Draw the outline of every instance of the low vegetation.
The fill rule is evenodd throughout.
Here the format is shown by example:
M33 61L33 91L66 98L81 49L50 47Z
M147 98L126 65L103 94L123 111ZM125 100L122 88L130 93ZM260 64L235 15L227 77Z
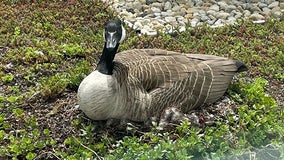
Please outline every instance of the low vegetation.
M36 3L32 1L12 1L4 0L0 5L0 124L0 159L85 159L90 158L103 159L165 159L238 159L253 155L260 160L265 156L276 159L284 158L284 66L284 22L272 19L263 24L254 24L249 21L239 21L238 24L214 29L207 26L190 29L184 32L171 35L161 33L157 36L137 36L134 30L127 28L129 33L125 42L121 45L120 50L135 48L161 48L169 50L185 52L196 52L204 54L212 54L241 60L251 69L247 72L240 75L232 83L226 96L230 98L230 103L218 109L213 105L194 111L200 118L205 117L203 125L198 126L186 121L178 125L174 125L167 130L162 130L155 124L150 128L145 128L142 124L128 123L126 129L106 127L105 122L92 121L87 118L77 108L76 92L81 80L94 69L103 46L102 28L105 21L117 17L105 4L97 0L91 1L40 1ZM213 122L209 123L205 115L213 115Z

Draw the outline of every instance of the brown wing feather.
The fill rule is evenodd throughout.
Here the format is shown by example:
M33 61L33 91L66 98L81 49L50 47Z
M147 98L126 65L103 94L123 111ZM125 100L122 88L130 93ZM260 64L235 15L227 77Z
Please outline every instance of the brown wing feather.
M211 55L195 54L187 54L157 49L136 49L132 50L129 50L118 53L115 58L115 62L123 64L129 71L127 72L132 74L127 76L141 85L152 97L152 103L150 107L150 112L155 111L159 113L160 112L170 105L176 105L181 107L182 111L187 112L196 107L204 104L214 102L224 94L233 76L238 70L236 63L236 61L221 57Z
M162 88L171 86L173 82L181 80L188 77L188 72L193 68L187 68L190 62L185 56L180 54L181 53L167 51L163 50L153 49L137 49L121 52L115 57L115 61L119 62L125 65L129 68L129 72L131 73L133 77L137 77L143 86L147 90L151 90L157 88Z

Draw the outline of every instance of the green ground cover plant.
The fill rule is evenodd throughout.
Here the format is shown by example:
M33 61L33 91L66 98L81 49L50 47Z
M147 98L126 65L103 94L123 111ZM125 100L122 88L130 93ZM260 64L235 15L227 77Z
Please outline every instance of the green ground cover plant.
M128 123L126 129L120 129L106 126L105 122L92 121L85 117L76 107L76 92L81 80L94 69L103 47L103 27L105 20L116 18L116 13L110 10L107 5L98 0L88 1L29 1L4 1L0 3L0 129L0 159L111 159L239 159L254 155L256 160L272 154L272 159L279 159L284 158L284 58L284 22L269 18L265 24L257 24L244 20L235 25L218 28L211 28L207 26L188 29L184 32L171 35L160 33L156 36L138 36L132 28L127 28L128 34L125 43L121 44L120 50L136 48L160 48L179 52L210 54L238 59L244 62L249 67L249 71L238 76L232 83L226 95L230 100L230 104L215 109L213 105L194 111L198 116L213 115L212 123L204 123L201 127L186 121L163 130L154 124L153 128L145 128L142 124ZM205 122L212 121L205 118Z

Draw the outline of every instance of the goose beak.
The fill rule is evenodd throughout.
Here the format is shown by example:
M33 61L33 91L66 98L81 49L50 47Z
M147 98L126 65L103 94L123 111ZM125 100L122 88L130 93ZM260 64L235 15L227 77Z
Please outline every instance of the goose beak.
M108 38L107 39L106 44L106 48L110 49L114 49L118 43L118 42L117 38L113 35L110 34Z

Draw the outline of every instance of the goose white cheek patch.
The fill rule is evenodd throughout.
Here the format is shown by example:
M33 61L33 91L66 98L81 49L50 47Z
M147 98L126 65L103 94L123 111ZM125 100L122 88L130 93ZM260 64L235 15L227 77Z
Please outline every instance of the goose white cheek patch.
M122 43L126 36L126 32L123 26L121 24L122 30L122 35L120 40L119 43Z

